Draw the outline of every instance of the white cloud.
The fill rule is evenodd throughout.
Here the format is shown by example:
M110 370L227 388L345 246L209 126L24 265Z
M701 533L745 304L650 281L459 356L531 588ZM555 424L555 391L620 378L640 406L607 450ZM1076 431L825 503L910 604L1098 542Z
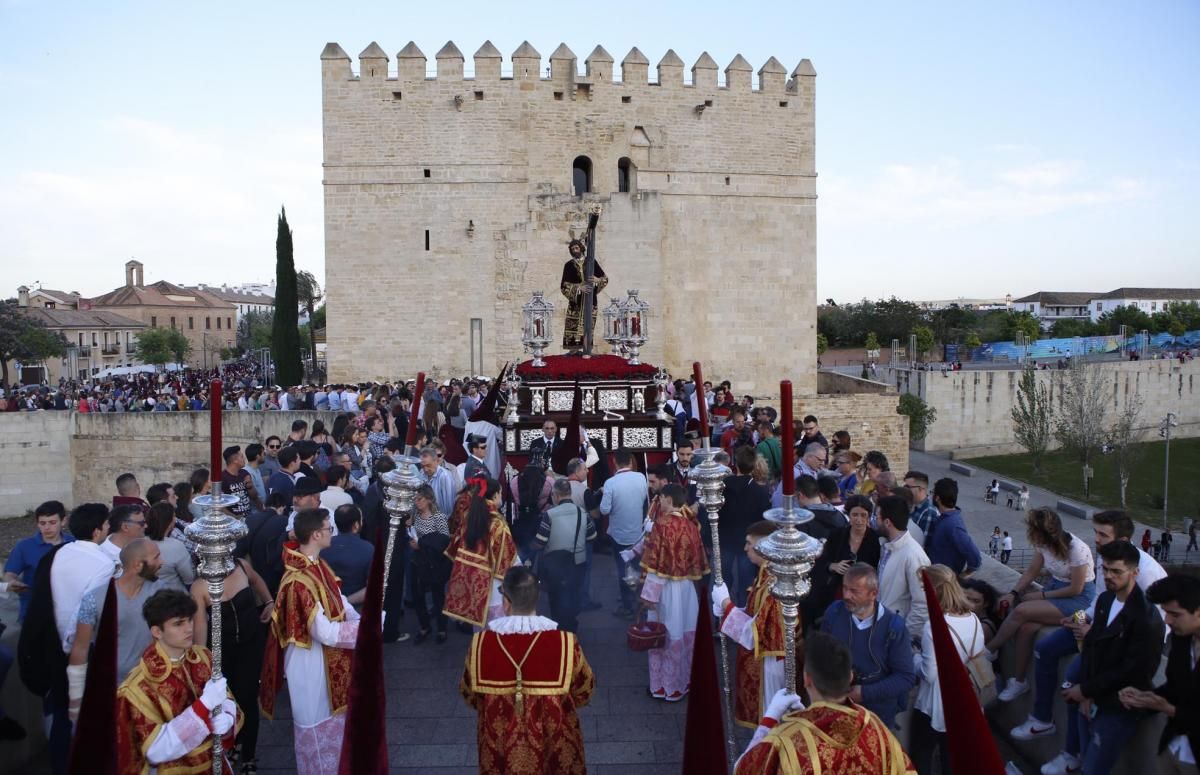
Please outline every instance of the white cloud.
M98 295L121 283L123 262L134 254L146 264L147 280L167 279L176 282L240 282L274 277L275 216L283 203L296 236L296 264L322 273L321 139L319 132L273 131L266 137L249 132L236 134L219 129L186 129L130 115L99 120L84 159L34 167L0 178L0 229L6 236L4 251L13 281L41 280L44 284Z
M1091 174L1081 161L1052 159L1017 165L999 164L984 155L968 162L951 156L920 163L897 163L884 166L868 177L823 176L819 189L821 204L819 211L824 225L877 224L882 221L903 222L927 222L932 226L1052 215L1066 211L1140 199L1153 194L1153 186L1143 179L1123 177L1101 178Z

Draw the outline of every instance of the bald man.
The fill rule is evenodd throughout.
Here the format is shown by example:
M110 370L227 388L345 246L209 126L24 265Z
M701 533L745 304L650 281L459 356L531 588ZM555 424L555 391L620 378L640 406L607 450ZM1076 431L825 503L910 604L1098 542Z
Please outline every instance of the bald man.
M118 685L138 663L142 653L150 644L152 637L142 613L143 603L160 588L157 575L162 563L159 546L147 538L136 538L129 541L120 552L122 573L114 582L116 589L118 633L118 668L117 679ZM78 613L75 638L68 660L69 714L73 722L77 718L86 676L89 651L103 609L107 588L100 587L84 593Z

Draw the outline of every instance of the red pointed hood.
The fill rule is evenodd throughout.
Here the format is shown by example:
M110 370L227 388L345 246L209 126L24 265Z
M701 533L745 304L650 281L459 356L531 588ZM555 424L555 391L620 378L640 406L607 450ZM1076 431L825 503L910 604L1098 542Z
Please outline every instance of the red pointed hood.
M707 634L714 632L707 589L701 587L693 656L683 744L683 765L681 771L690 775L727 775L728 764L723 723L721 691L718 678L713 638Z
M385 773L389 771L385 721L386 715L385 675L383 670L382 635L383 579L384 552L380 550L384 543L379 540L372 560L352 663L344 734L339 765L339 775L358 775L362 773Z
M582 393L580 389L578 380L575 380L574 393L570 418L563 443L555 449L550 462L554 471L563 476L567 475L567 468L571 459L579 456L582 440L580 434L580 420L582 408Z
M953 771L983 775L1005 775L1005 766L976 695L969 676L955 644L928 573L921 572L926 597L935 652L946 727L946 739Z
M468 420L474 422L489 422L494 423L496 419L496 407L503 379L509 365L506 361L495 381L491 385L484 399L469 416Z
M115 582L110 579L104 599L104 604L92 654L89 660L85 687L70 753L68 771L96 773L100 775L118 774L117 725L117 650L118 632Z
M446 447L445 460L452 465L456 465L467 462L468 455L454 428L449 424L445 424L439 431L439 437Z

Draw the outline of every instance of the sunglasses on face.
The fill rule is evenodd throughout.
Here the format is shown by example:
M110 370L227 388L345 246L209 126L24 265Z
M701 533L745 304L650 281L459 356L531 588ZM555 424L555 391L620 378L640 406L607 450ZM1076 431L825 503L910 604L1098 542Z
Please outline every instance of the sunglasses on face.
M268 448L271 449L280 449L280 445L268 445Z

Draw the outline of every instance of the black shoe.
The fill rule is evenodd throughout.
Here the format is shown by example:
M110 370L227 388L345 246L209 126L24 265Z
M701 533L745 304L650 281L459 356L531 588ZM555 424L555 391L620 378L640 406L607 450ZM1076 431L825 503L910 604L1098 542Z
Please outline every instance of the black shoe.
M242 762L240 769L240 775L257 775L257 762L256 758L252 758Z
M414 636L413 641L414 645L418 645L425 641L431 633L430 629L420 631Z
M15 741L25 739L27 735L26 730L18 723L10 717L0 718L0 740L11 741Z
M439 645L444 644L447 640L447 633L444 631L439 631L436 636L436 641Z

